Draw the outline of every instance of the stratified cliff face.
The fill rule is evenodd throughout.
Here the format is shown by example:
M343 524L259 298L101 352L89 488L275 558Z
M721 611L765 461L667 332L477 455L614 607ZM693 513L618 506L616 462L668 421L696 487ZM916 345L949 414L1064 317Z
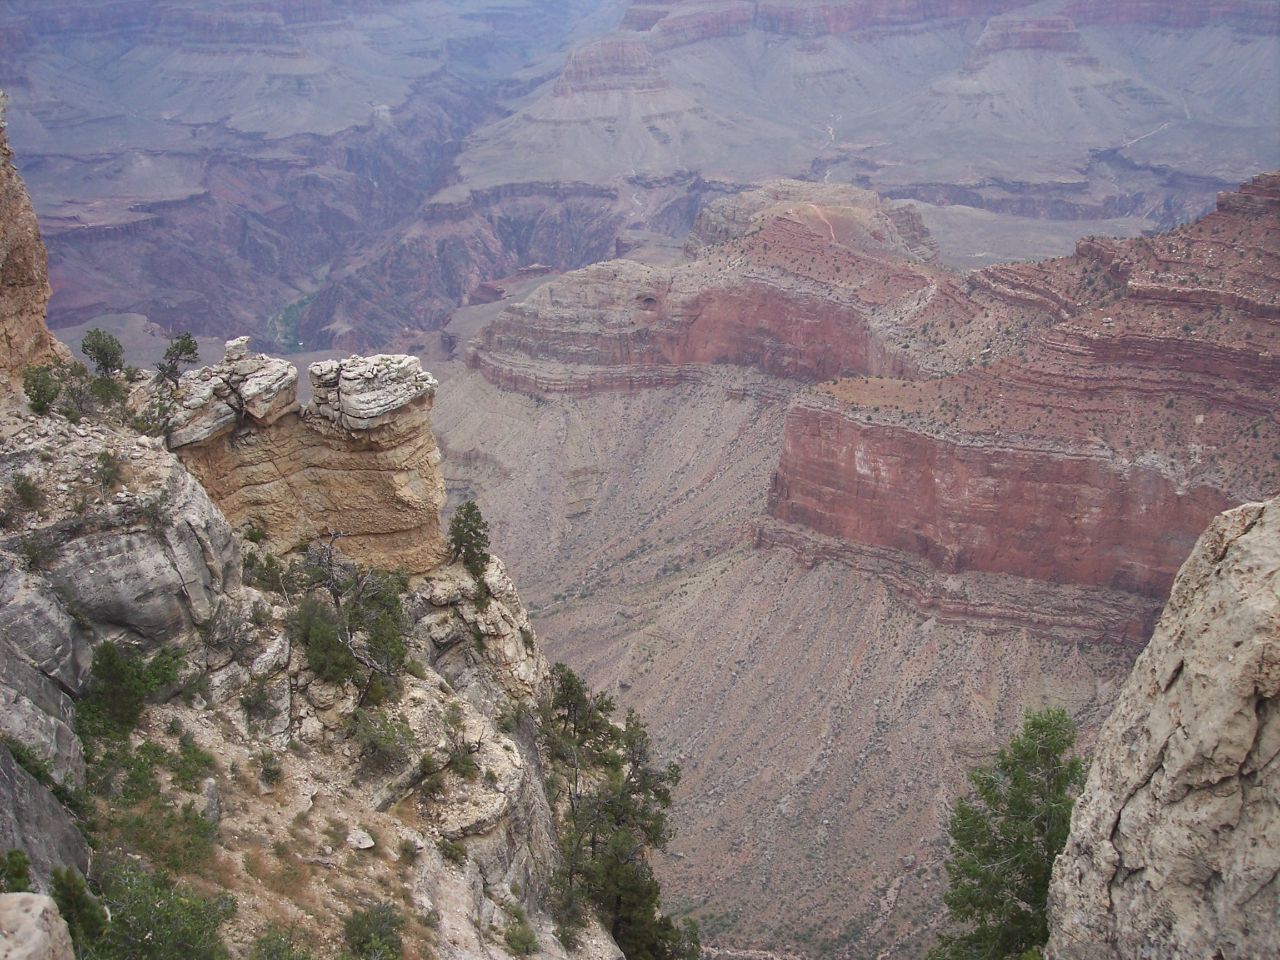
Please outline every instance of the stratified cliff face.
M25 366L59 358L65 355L45 326L45 312L50 296L45 250L34 213L23 182L13 164L13 155L8 143L3 114L4 103L0 98L0 389L20 390L21 373Z
M1163 616L1099 736L1085 789L1076 804L1068 843L1055 864L1050 897L1051 938L1046 955L1053 960L1101 960L1147 956L1241 960L1280 953L1280 690L1280 499L1238 507L1214 520L1179 573Z
M180 409L168 442L234 524L251 524L268 532L274 546L289 552L318 538L340 535L346 555L381 568L423 573L439 565L446 553L439 517L445 496L430 416L436 382L413 356L379 356L313 363L309 369L313 397L304 409L297 402L297 370L288 362L248 353L248 338L228 342L226 356L220 364L183 375L177 397Z
M1236 500L1256 498L1277 482L1275 277L1279 271L1273 177L1221 197L1220 210L1191 228L1139 241L1085 240L1074 257L955 275L932 264L926 234L887 203L865 204L826 185L796 184L716 201L700 216L682 264L665 268L614 260L548 282L522 305L503 308L473 342L470 371L441 370L449 389L436 412L447 447L450 489L483 496L495 543L505 545L554 652L655 720L655 732L682 763L681 832L661 870L667 888L706 922L709 942L826 957L921 957L940 921L947 814L969 767L986 761L1031 708L1066 706L1090 743L1155 621L1170 580L1208 518Z
M1001 331L980 356L1007 351L1003 358L930 382L864 380L824 387L797 402L788 416L784 449L770 495L771 515L846 539L918 553L945 570L975 569L1120 589L1162 598L1204 523L1231 503L1257 496L1276 486L1280 431L1274 417L1280 373L1280 283L1280 176L1270 174L1221 199L1217 213L1165 237L1132 241L1081 241L1077 257L1041 265L991 269L972 276L970 286L982 296L1039 314L1039 332L1013 351L1008 340L1024 335L1017 329Z
M915 369L909 354L875 334L871 319L876 313L910 309L928 289L936 270L923 261L934 257L920 225L910 212L882 203L874 194L851 187L776 181L736 196L715 201L700 214L688 245L696 259L675 268L656 268L621 259L596 265L544 286L521 303L510 306L482 333L469 359L487 378L510 389L582 390L675 383L698 375L706 364L735 364L781 377L811 381L851 373L895 374Z

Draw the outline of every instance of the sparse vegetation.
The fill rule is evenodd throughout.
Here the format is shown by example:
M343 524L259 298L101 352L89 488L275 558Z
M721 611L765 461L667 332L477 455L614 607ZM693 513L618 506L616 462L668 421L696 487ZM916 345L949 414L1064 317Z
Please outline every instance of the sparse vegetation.
M542 741L561 791L552 800L562 812L558 825L563 864L554 877L556 933L567 946L575 942L589 911L594 912L626 957L659 960L694 960L701 954L697 925L690 921L678 926L660 910L660 890L649 863L649 850L664 849L672 834L665 816L681 772L676 765L654 766L650 737L636 715L630 711L621 730L611 720L615 705L608 695L591 692L580 678L562 663L553 666L551 693L538 704Z
M1066 712L1057 708L1027 714L1022 731L998 752L994 765L970 771L971 794L957 802L950 821L951 851L946 865L950 886L944 897L952 921L966 926L965 932L943 935L928 960L975 960L988 957L1020 958L1048 942L1047 897L1052 864L1067 840L1074 798L1084 782L1085 767L1081 758L1069 756L1075 741L1075 727Z
M30 860L24 851L17 849L10 849L0 859L0 893L18 893L30 891L31 887L29 870L30 866Z
M173 337L156 367L158 381L170 384L173 389L177 387L183 367L196 363L199 359L198 345L193 335L187 331Z
M345 941L355 960L400 960L403 948L401 931L404 925L404 918L394 906L388 903L380 903L368 909L356 910L348 916L343 925Z

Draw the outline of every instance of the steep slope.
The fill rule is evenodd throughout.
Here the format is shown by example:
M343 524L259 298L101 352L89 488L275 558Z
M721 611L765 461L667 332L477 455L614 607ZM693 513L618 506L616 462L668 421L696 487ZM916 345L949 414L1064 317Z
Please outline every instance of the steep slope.
M1055 866L1050 899L1052 935L1047 954L1051 958L1117 958L1153 953L1167 957L1261 957L1280 951L1280 864L1277 754L1280 749L1280 594L1275 585L1280 566L1280 500L1244 505L1215 519L1180 572L1162 618L1100 733L1087 783L1073 814L1071 835Z
M518 574L554 652L644 711L687 772L679 803L685 826L663 871L678 904L702 918L713 942L824 956L919 956L937 919L947 810L969 767L990 755L1030 706L1068 706L1090 742L1157 615L1169 580L1205 521L1225 503L1257 496L1275 481L1273 260L1277 252L1273 178L1221 197L1219 212L1172 235L1140 241L1086 241L1075 258L954 275L936 266L918 220L863 192L829 185L775 184L712 203L699 218L684 262L666 268L616 260L550 281L523 302L503 308L473 342L466 371L441 369L447 391L435 410L452 490L479 496L501 548L520 559ZM1075 540L1053 529L1075 517Z

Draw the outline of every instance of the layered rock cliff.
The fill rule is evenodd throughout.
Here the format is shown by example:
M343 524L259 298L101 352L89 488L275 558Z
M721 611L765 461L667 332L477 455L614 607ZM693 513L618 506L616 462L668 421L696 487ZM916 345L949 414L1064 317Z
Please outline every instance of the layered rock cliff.
M445 496L430 416L436 382L415 357L379 356L313 363L308 370L312 398L304 408L297 401L297 370L288 362L248 353L248 338L228 342L225 359L218 365L184 374L175 395L178 409L167 441L233 523L262 528L274 546L286 553L317 539L340 535L346 555L383 568L422 573L439 566L446 553L439 517Z
M1206 531L1178 575L1160 623L1137 663L1098 739L1086 785L1074 809L1070 839L1055 864L1050 897L1051 939L1045 955L1053 960L1094 960L1140 956L1249 958L1275 955L1280 949L1280 765L1280 499L1242 506L1218 517Z
M1034 266L988 269L969 278L972 295L1027 318L998 330L962 373L925 382L870 379L830 385L798 400L788 417L784 450L770 495L771 515L844 538L919 553L944 569L984 569L1052 581L1102 585L1161 598L1206 520L1229 504L1274 488L1280 437L1274 415L1280 360L1275 264L1280 261L1280 176L1269 175L1221 199L1217 213L1165 237L1134 241L1081 241L1076 258Z
M1139 241L1087 240L1074 257L953 274L931 263L925 236L913 225L880 226L892 203L860 207L870 232L844 232L858 201L815 184L715 201L703 214L676 267L616 261L551 280L522 304L503 308L473 342L470 371L444 370L450 396L437 407L453 489L484 495L497 542L520 559L519 577L557 654L646 713L684 766L683 831L663 869L668 888L701 919L711 944L863 958L922 956L939 921L947 815L969 768L987 760L1031 708L1068 707L1089 745L1156 619L1170 580L1208 518L1235 500L1257 497L1276 482L1275 325L1269 314L1277 248L1271 177L1221 197L1220 210L1192 228Z

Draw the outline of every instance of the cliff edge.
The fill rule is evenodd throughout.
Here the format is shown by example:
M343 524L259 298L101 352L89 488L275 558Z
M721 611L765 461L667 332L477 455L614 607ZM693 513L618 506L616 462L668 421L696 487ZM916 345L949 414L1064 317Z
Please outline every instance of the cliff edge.
M1067 846L1056 862L1050 896L1051 923L1050 960L1095 960L1153 956L1169 958L1242 958L1280 955L1280 698L1280 498L1242 506L1219 516L1202 536L1178 576L1165 612L1101 732L1086 787L1076 807Z

